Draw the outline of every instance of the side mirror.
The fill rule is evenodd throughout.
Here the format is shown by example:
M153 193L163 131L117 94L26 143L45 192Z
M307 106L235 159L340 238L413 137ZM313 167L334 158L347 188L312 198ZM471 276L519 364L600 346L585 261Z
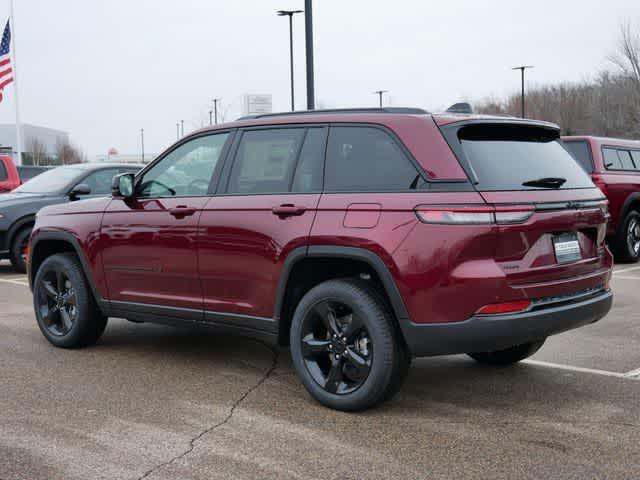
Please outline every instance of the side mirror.
M91 189L89 185L82 183L77 185L70 191L69 195L71 199L76 199L80 196L84 195L88 195L91 193Z
M125 199L133 197L134 191L134 182L135 176L131 173L125 173L114 176L112 183L112 194L114 198L125 198Z

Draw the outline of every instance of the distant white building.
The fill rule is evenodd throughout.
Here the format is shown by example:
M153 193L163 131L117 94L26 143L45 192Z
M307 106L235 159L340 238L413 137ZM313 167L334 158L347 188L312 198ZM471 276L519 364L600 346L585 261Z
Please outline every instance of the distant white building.
M23 153L31 153L31 146L34 139L38 140L48 155L52 156L56 154L56 150L57 144L69 143L69 136L67 132L49 128L24 123L21 125L22 143L22 149ZM11 152L14 160L17 164L21 163L16 157L16 124L0 124L0 149Z
M141 154L127 154L114 153L110 154L96 155L91 161L97 162L118 163L149 163L155 158L157 154L149 153L150 154L145 153L144 162L142 160Z

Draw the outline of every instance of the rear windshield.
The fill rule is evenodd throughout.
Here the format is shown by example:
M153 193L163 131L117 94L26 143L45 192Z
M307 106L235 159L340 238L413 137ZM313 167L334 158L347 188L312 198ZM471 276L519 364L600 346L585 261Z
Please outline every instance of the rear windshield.
M487 191L508 190L533 190L556 189L594 188L590 178L563 146L560 142L557 131L540 127L513 125L472 125L463 127L457 132L464 154L477 183L478 189Z
M563 143L569 152L587 173L593 173L593 166L590 148L585 140L581 140L579 141L567 141L563 142Z

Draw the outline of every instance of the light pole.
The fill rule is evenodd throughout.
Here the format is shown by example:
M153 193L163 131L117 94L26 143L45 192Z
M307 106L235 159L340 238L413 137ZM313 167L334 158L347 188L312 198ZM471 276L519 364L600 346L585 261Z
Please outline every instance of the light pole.
M180 120L181 130L180 129L181 133L182 138L184 135L184 120Z
M214 111L213 109L215 123L217 126L218 122L218 101L219 103L221 99L219 98L214 98L213 101L214 107Z
M179 140L180 138L180 127L179 122L176 122L176 135L177 135L176 139Z
M382 108L382 97L384 93L388 93L388 91L386 90L376 90L378 91L374 91L373 93L378 95L379 97L379 107Z
M141 128L141 144L142 158L142 162L143 164L145 159L144 142L144 128Z
M301 10L280 10L276 12L278 16L288 16L289 20L290 54L290 71L291 93L291 111L295 111L294 90L294 75L293 52L293 34L292 25L293 15L304 12Z
M534 68L534 66L528 65L522 65L524 66L513 67L512 70L521 70L521 117L525 119L525 70Z
M307 110L315 110L314 72L313 47L313 29L312 6L312 0L305 0L305 34L306 56L306 71L307 103Z

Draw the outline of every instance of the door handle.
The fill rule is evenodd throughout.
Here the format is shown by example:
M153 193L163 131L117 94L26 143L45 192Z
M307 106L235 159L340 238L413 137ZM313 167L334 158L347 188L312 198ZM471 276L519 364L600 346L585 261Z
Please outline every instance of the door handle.
M177 207L169 209L169 213L173 216L177 218L182 218L193 215L196 211L196 208L194 208L183 206L177 206Z
M284 205L277 206L272 209L273 214L277 215L281 217L294 216L299 216L306 212L306 207L302 206L298 206L291 204L282 204Z

